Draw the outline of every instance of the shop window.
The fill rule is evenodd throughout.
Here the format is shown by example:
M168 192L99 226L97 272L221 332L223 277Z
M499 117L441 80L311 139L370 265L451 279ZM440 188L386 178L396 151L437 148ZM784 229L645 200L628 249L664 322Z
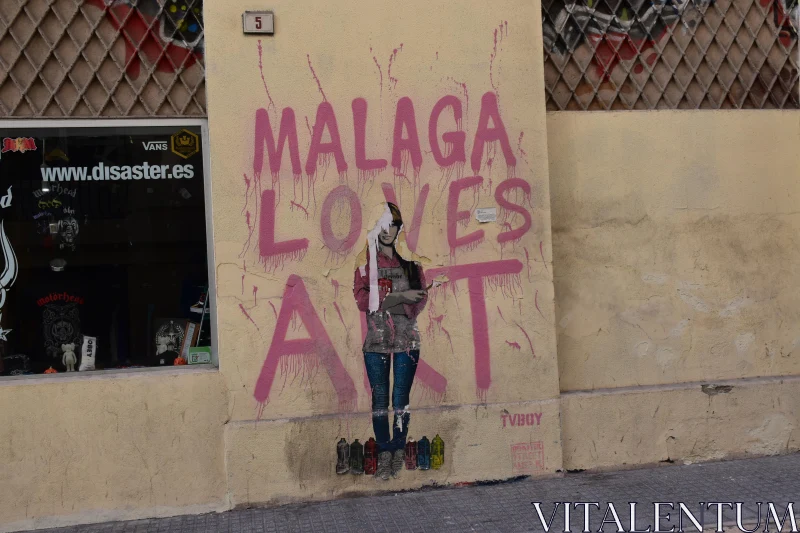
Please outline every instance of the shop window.
M56 126L0 127L0 375L59 373L203 363L212 362L213 308L207 226L206 187L202 121L183 121L157 126L121 125L94 127Z

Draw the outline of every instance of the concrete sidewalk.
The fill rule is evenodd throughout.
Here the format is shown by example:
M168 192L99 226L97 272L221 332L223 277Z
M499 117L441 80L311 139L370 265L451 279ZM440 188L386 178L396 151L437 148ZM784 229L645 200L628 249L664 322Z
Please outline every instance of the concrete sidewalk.
M702 512L697 502L744 502L743 523L751 528L756 525L757 510L756 502L774 502L780 518L784 516L788 502L796 502L800 496L800 454L682 466L672 465L661 467L600 474L571 473L559 478L525 480L489 485L431 489L402 493L260 509L239 510L226 513L90 525L47 530L60 533L80 533L291 532L515 532L544 531L532 502L540 502L545 519L550 520L554 502L599 502L600 510L590 509L591 531L598 531L609 501L613 503L625 531L629 531L629 502L638 502L636 522L639 530L653 525L653 502L670 502L676 505L676 512L664 508L662 514L672 512L672 518L661 523L668 532L671 524L677 524L677 502L683 502L707 530L716 527L716 508ZM571 511L572 532L583 530L583 507ZM550 533L564 531L563 508L558 509ZM729 531L736 531L736 512L724 507L724 522L732 525ZM686 532L696 532L696 528L684 515L683 526ZM618 531L614 523L608 523L603 526L607 533ZM761 516L761 532L767 511L765 503Z

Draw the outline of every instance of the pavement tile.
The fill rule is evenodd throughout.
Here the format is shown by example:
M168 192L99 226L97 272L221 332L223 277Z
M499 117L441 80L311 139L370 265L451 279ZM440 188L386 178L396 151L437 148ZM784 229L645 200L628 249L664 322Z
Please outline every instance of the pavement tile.
M541 501L543 513L548 519L555 502L599 502L601 510L590 512L590 529L596 532L600 526L607 503L612 501L624 528L629 528L629 501L638 502L637 526L645 527L653 522L653 502L684 502L707 526L715 520L715 510L700 511L699 502L742 502L745 524L754 524L757 516L757 502L774 502L782 517L788 502L800 500L800 454L780 456L601 473L569 473L561 477L544 479L538 478L498 484L436 489L258 509L244 509L224 513L88 525L45 530L45 533L260 533L285 532L335 533L392 532L402 533L495 532L543 532L531 501ZM583 526L583 509L573 509L570 514L572 531L579 532ZM564 531L564 511L558 510L552 526L555 531ZM669 521L663 521L666 529L677 522L677 508ZM726 521L735 524L735 512L726 511ZM604 525L606 533L617 531L612 522ZM689 533L697 530L685 519L684 528ZM767 511L763 505L762 520Z

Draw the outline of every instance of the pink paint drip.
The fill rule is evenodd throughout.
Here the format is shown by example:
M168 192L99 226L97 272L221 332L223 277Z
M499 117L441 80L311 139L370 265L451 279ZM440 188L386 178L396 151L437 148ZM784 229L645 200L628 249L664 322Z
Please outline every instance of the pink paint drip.
M277 321L278 316L277 311L273 303L271 302L269 302L269 304L271 307L275 316L275 317Z
M513 298L520 292L522 292L522 285L520 277L518 274L502 274L504 275L487 276L482 278L484 289L490 289L494 291L500 290L502 295L507 298Z
M503 315L501 310L500 310L499 306L497 306L497 310L501 319L507 324L507 322Z
M379 77L380 89L380 96L382 99L383 80L383 76L381 67L377 59L376 55L373 54L372 58L378 70L380 78ZM370 47L370 53L372 53L372 47Z
M243 296L244 292L244 283L246 274L243 273L241 276L241 287L242 285L241 293Z
M311 62L310 58L310 54L307 54L308 65L312 74L312 75L316 82L318 86L318 88L323 98L323 101L327 101L326 95L325 94L321 86L321 82L316 74Z
M538 302L538 288L535 292L535 306L538 311L539 311L540 315L544 318L544 314L543 313L539 307Z
M259 38L258 43L259 69L261 76L262 82L266 92L269 102L269 107L276 108L273 99L272 99L267 85L265 79L263 70L262 59L262 42Z
M246 186L246 190L244 195L245 201L243 208L240 213L242 214L246 211L248 204L249 200L249 196L251 181L247 176L246 173L243 176Z
M535 357L536 356L532 342L528 334L527 333L519 324L514 324L521 330L523 334L526 338L529 344L533 357Z
M275 272L283 269L287 261L302 261L306 254L307 248L290 252L277 254L265 257L261 257L260 261L264 266L265 272Z
M347 331L348 328L343 318L343 316L339 307L337 303L335 302L334 301L333 305L341 322Z
M540 241L539 247L542 260L546 270L547 271L549 272L546 261L543 254L543 241Z
M258 287L254 285L252 293L254 298L254 306L257 306L257 297Z
M306 208L300 204L294 201L290 201L290 210L294 211L294 208L296 208L305 214L307 221L309 217L309 214Z
M323 320L326 324L327 322L327 315L326 317L327 312L327 308L325 307L323 307Z
M339 293L340 285L338 281L334 279L331 279L331 283L334 288L335 293L334 298L338 298L339 297Z
M506 344L510 346L510 347L519 351L520 349L521 351L521 346L516 342L511 342L507 340L506 339Z
M239 255L239 257L243 257L249 250L252 243L252 237L254 233L254 228L251 222L251 215L249 209L245 216L248 229L248 236L247 240L244 245L242 250Z
M524 249L526 260L527 272L528 280L530 283L531 279L531 269L529 253L526 247Z
M497 29L494 29L493 46L493 51L490 56L490 70L489 75L490 79L490 83L496 94L498 94L498 91L493 79L493 62L497 55L498 31Z
M488 388L485 389L480 387L476 387L476 395L480 403L485 403L487 402L487 398Z
M239 305L240 309L245 316L256 328L260 333L260 329L257 325L244 307L241 303Z
M392 76L391 72L391 68L393 63L396 58L399 51L402 51L403 45L401 42L399 49L395 48L389 58L387 73L389 81L389 89L395 89L398 82L398 79Z
M446 328L444 328L442 323L445 315L440 315L435 317L431 316L427 332L430 337L434 336L435 331L434 327L438 326L439 331L445 334L446 338L447 338L451 348L451 353L454 353L454 350L450 333Z
M467 86L465 82L460 82L452 77L446 78L451 81L457 85L462 89L464 95L465 101L465 115L468 119L469 115L469 95ZM459 124L458 130L461 129Z
M520 157L529 165L529 163L527 159L527 155L526 151L522 148L521 144L523 139L524 133L524 131L520 131L520 133L518 139L518 152L520 153Z
M451 336L448 330L442 326L441 327L442 332L446 335L451 348L451 353L454 353L454 350L452 342Z

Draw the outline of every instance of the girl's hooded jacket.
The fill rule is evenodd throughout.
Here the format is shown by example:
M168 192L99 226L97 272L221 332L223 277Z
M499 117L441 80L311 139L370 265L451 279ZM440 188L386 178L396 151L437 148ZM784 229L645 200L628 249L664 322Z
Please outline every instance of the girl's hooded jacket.
M427 302L427 294L417 304L399 304L386 310L379 309L387 292L400 292L412 289L419 290L425 289L426 283L421 263L412 260L412 255L405 246L405 235L401 226L395 241L394 252L391 258L380 251L378 243L378 236L381 230L390 226L393 218L386 204L377 222L367 236L367 244L358 259L354 275L354 296L359 310L366 313L367 333L363 347L364 352L385 353L407 352L420 349L420 335L416 320ZM371 268L377 262L377 269Z

